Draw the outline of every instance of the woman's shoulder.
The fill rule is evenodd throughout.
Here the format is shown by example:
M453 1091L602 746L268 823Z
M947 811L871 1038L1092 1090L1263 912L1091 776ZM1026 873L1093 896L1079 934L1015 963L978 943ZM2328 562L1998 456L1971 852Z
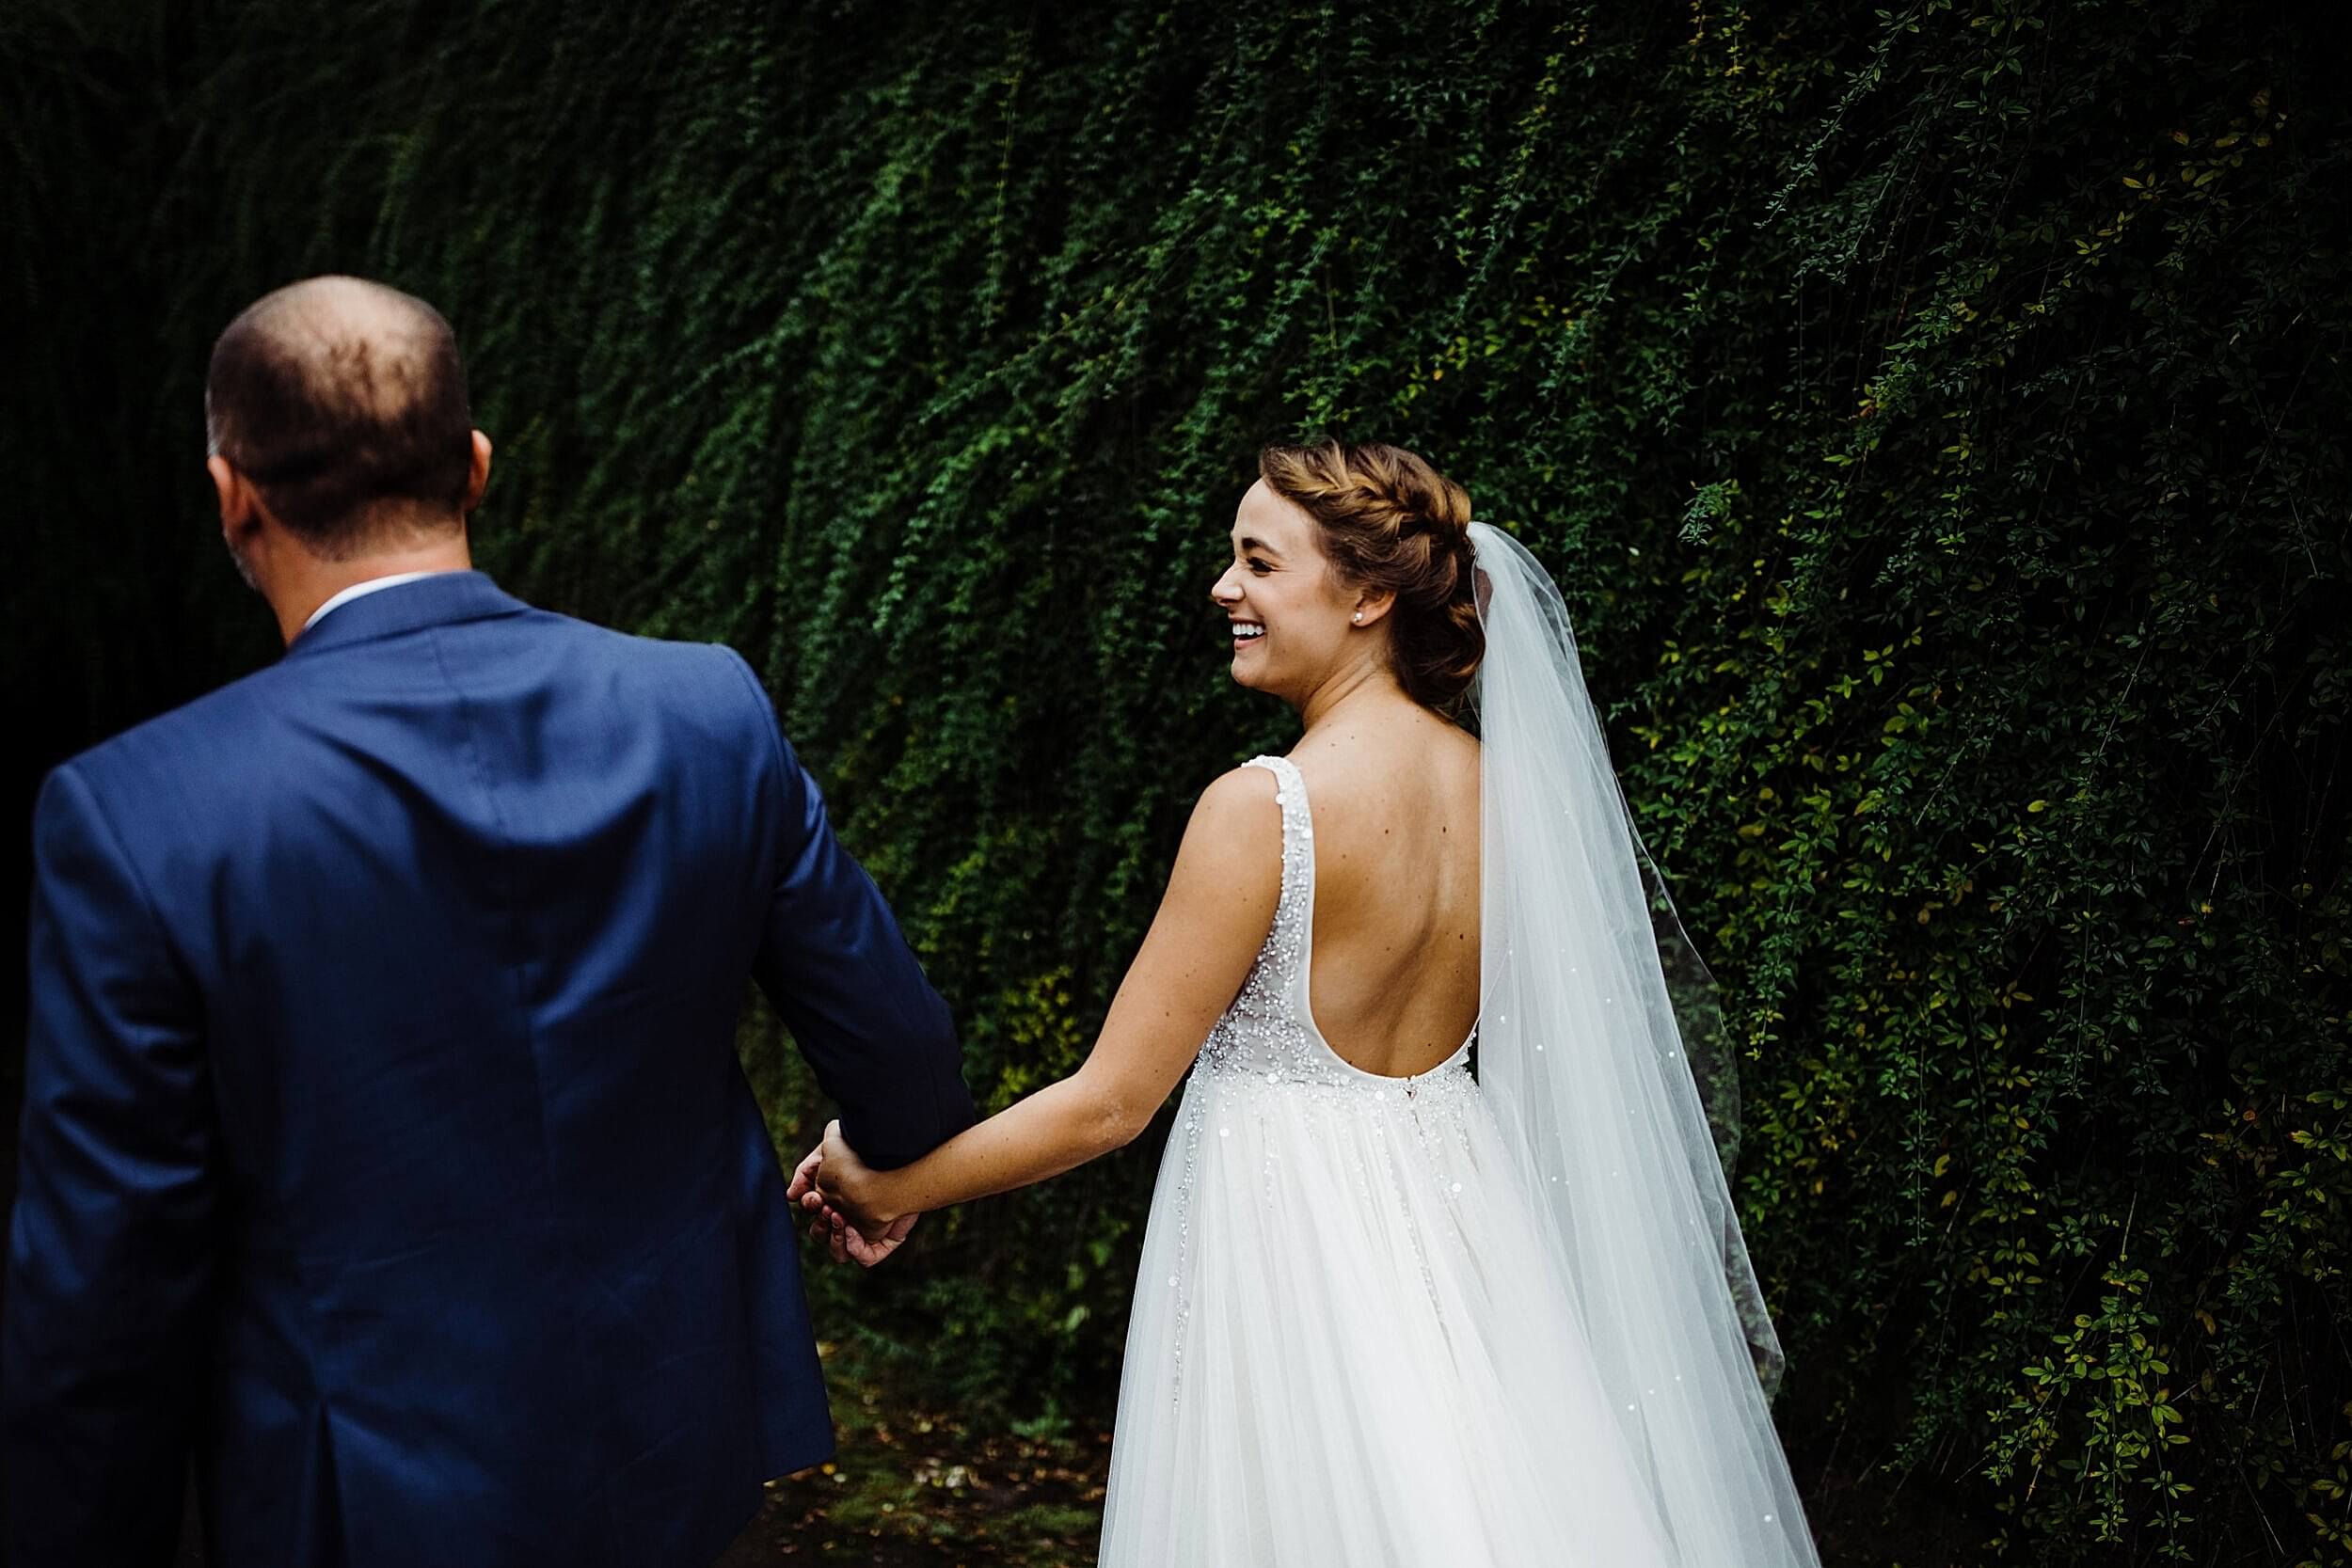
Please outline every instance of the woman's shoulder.
M1281 782L1275 771L1255 759L1221 773L1203 789L1196 802L1191 818L1193 827L1246 833L1260 826L1278 832L1279 821L1278 797Z
M1282 831L1276 776L1263 767L1243 765L1221 774L1201 792L1186 827L1170 883L1169 896L1196 887L1212 890L1216 898L1232 904L1248 920L1261 906L1269 917L1280 886Z
M1311 798L1336 804L1358 795L1386 794L1399 778L1440 776L1459 779L1474 786L1480 763L1481 745L1477 738L1450 721L1430 713L1424 721L1343 731L1332 735L1310 736L1290 754Z
M1200 802L1224 809L1274 800L1280 784L1278 768L1265 764L1290 760L1277 754L1266 753L1232 768L1213 780L1204 789L1200 798Z

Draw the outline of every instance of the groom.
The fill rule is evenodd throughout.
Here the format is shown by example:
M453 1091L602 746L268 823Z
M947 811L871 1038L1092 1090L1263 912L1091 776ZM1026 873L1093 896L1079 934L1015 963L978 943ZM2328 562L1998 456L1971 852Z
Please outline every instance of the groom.
M763 1480L822 1461L834 1448L782 1172L733 1051L746 977L770 995L863 1154L911 1161L973 1118L949 1021L870 880L841 847L749 667L725 647L639 641L529 607L469 568L466 517L484 494L492 449L471 423L453 333L430 306L377 284L330 277L269 294L222 334L207 379L211 471L227 545L290 645L281 661L58 767L37 806L23 1158L0 1336L8 1561L21 1568L168 1562L193 1459L213 1563L348 1568L549 1564L705 1568L758 1506Z

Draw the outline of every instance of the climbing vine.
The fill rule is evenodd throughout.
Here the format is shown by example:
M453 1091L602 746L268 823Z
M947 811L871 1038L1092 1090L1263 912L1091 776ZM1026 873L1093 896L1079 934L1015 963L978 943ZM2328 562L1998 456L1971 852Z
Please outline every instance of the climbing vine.
M1228 682L1206 592L1259 442L1326 430L1414 445L1552 565L1571 604L1629 794L1743 1030L1747 1129L1736 1187L1791 1358L1778 1417L1833 1561L2352 1561L2346 825L2346 122L2296 12L2195 0L1843 0L1115 7L570 5L250 0L114 12L25 7L0 20L10 303L32 325L7 449L27 489L8 628L10 710L55 754L268 656L204 521L199 388L209 338L251 295L308 271L361 270L432 297L459 327L498 469L476 533L488 569L535 601L650 635L725 640L747 653L964 1026L971 1080L997 1106L1080 1061L1146 919L1192 796L1293 723ZM821 1319L946 1397L1027 1418L1103 1408L1154 1161L1145 1146L1037 1191L928 1221L918 1244L876 1276L816 1275ZM745 1055L787 1146L822 1118L771 1025L755 1019Z

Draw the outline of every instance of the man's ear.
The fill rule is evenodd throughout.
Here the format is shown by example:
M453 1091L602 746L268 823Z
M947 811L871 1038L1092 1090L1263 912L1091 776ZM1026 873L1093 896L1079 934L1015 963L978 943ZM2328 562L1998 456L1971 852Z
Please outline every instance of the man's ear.
M233 543L258 527L262 519L262 510L258 496L249 481L220 455L215 453L207 458L206 470L215 488L224 536Z
M1389 613L1394 603L1393 591L1378 590L1360 593L1351 617L1351 624L1358 626L1368 627L1375 625Z
M469 472L462 513L469 515L478 508L485 492L489 477L493 450L491 439L480 429L473 429L470 436L470 454Z

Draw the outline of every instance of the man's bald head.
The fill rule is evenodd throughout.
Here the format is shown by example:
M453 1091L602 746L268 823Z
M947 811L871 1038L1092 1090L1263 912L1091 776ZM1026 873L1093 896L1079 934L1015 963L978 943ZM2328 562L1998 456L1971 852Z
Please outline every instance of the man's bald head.
M471 424L462 367L450 325L429 304L389 287L351 277L322 277L289 285L257 301L230 324L214 346L205 394L211 449L249 481L276 517L322 557L341 560L379 546L388 536L462 525L472 457Z

